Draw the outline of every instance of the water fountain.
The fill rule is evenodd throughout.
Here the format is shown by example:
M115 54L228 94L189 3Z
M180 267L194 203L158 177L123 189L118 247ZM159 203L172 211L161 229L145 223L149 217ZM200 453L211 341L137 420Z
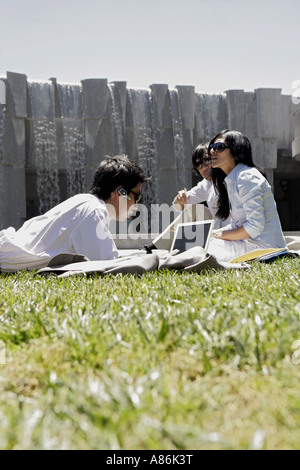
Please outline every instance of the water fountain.
M66 177L66 196L69 197L82 192L86 192L87 188L86 183L84 143L84 132L83 123L81 118L82 114L82 102L81 89L80 85L74 84L62 84L56 83L59 103L56 119L57 127L61 124L62 130L62 140L59 146L62 152L60 160L60 165L65 169Z
M176 174L176 187L181 188L186 187L186 183L183 178L184 174L181 170L182 164L182 158L184 154L183 128L182 116L180 106L178 92L175 88L175 90L170 90L170 100L172 120L173 131L174 139L174 163Z
M125 117L123 112L124 104L122 105L119 87L122 82L118 83L110 83L108 84L111 100L111 119L113 124L115 136L115 154L126 154L126 150L125 121Z
M153 204L158 201L158 188L156 174L157 176L157 153L155 131L153 120L153 107L150 89L129 89L128 94L133 120L133 126L135 130L135 134L137 154L137 161L148 175L152 175L152 178L145 189L143 199L146 206Z
M289 96L282 96L280 89L258 89L253 92L233 90L218 94L198 93L193 86L178 86L170 90L167 84L152 84L149 88L137 89L128 88L126 82L116 81L110 83L105 79L85 79L76 84L60 83L55 77L45 81L32 81L22 74L7 72L7 76L0 79L0 229L10 224L18 228L26 218L42 213L69 196L89 189L94 171L105 155L128 154L130 158L137 161L152 178L144 189L144 202L148 207L165 203L169 205L178 190L193 185L191 155L195 146L212 138L220 129L231 128L239 130L249 136L253 145L255 161L259 165L264 166L271 178L276 170L278 152L287 157L292 156L293 118L300 105L293 105ZM147 231L152 224L145 214L139 230ZM157 231L165 228L158 222ZM17 186L18 192L12 189ZM157 216L153 212L152 219ZM292 171L297 174L297 168Z
M32 119L31 120L32 130L29 160L37 172L37 177L36 181L39 204L38 212L41 214L58 204L60 200L58 180L58 162L57 153L54 105L54 91L52 82L32 82L28 81L28 88Z

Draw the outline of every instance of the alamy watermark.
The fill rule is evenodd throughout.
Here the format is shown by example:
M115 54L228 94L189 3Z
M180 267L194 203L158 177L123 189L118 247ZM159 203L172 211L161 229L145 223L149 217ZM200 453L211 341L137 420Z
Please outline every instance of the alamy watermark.
M180 221L177 219L180 213L175 210L174 207L164 203L165 204L153 204L149 207L143 204L139 204L135 205L135 212L130 214L130 219L123 218L121 223L114 225L117 218L115 208L110 204L108 208L111 220L110 229L106 227L104 221L100 220L96 229L97 236L101 241L111 237L111 234L118 234L119 238L123 238L135 240L139 238L148 238L148 234L161 234L163 239L168 239L173 238L176 222L180 223L191 222L194 220L204 220L204 207L200 204L193 206L188 206L181 214ZM194 240L195 234L191 229L189 235L185 234L185 239ZM119 213L126 213L126 206L122 207L122 201L119 208Z
M300 104L300 80L296 80L292 82L292 100L293 104L297 105Z

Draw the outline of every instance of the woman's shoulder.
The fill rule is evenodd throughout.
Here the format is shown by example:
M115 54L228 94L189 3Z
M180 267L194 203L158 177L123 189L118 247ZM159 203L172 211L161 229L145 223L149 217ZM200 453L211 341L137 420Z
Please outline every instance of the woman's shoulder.
M250 167L244 164L238 164L236 168L237 169L236 176L238 180L248 180L252 181L263 182L267 180L259 170L258 168L254 167Z
M210 180L208 180L204 178L197 184L196 188L199 188L209 190L213 185L212 181Z
M198 182L196 186L192 187L188 192L188 194L192 195L193 194L197 194L204 191L206 192L211 188L212 184L212 182L208 180L204 179L202 179L202 180Z
M248 166L243 164L238 170L239 170L236 176L236 183L238 190L240 194L249 194L256 190L262 191L264 192L270 190L270 185L264 176L257 168Z

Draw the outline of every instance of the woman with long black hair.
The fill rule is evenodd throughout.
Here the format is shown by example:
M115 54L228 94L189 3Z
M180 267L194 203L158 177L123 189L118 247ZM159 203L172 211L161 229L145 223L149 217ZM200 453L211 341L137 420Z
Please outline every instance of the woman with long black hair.
M250 140L240 132L232 130L223 130L213 138L209 145L209 154L211 158L211 176L218 197L216 217L222 220L227 219L230 215L230 224L214 232L209 247L209 252L213 254L219 259L226 261L256 249L269 248L284 248L286 245L270 184L268 183L262 170L255 165L253 161Z

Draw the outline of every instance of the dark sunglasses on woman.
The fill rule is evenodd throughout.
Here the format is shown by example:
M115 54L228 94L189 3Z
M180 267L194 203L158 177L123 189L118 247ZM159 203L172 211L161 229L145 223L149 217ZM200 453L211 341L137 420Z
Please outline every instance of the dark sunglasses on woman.
M218 153L219 153L223 152L226 148L230 148L223 142L218 142L209 145L209 153L212 149L213 150Z

